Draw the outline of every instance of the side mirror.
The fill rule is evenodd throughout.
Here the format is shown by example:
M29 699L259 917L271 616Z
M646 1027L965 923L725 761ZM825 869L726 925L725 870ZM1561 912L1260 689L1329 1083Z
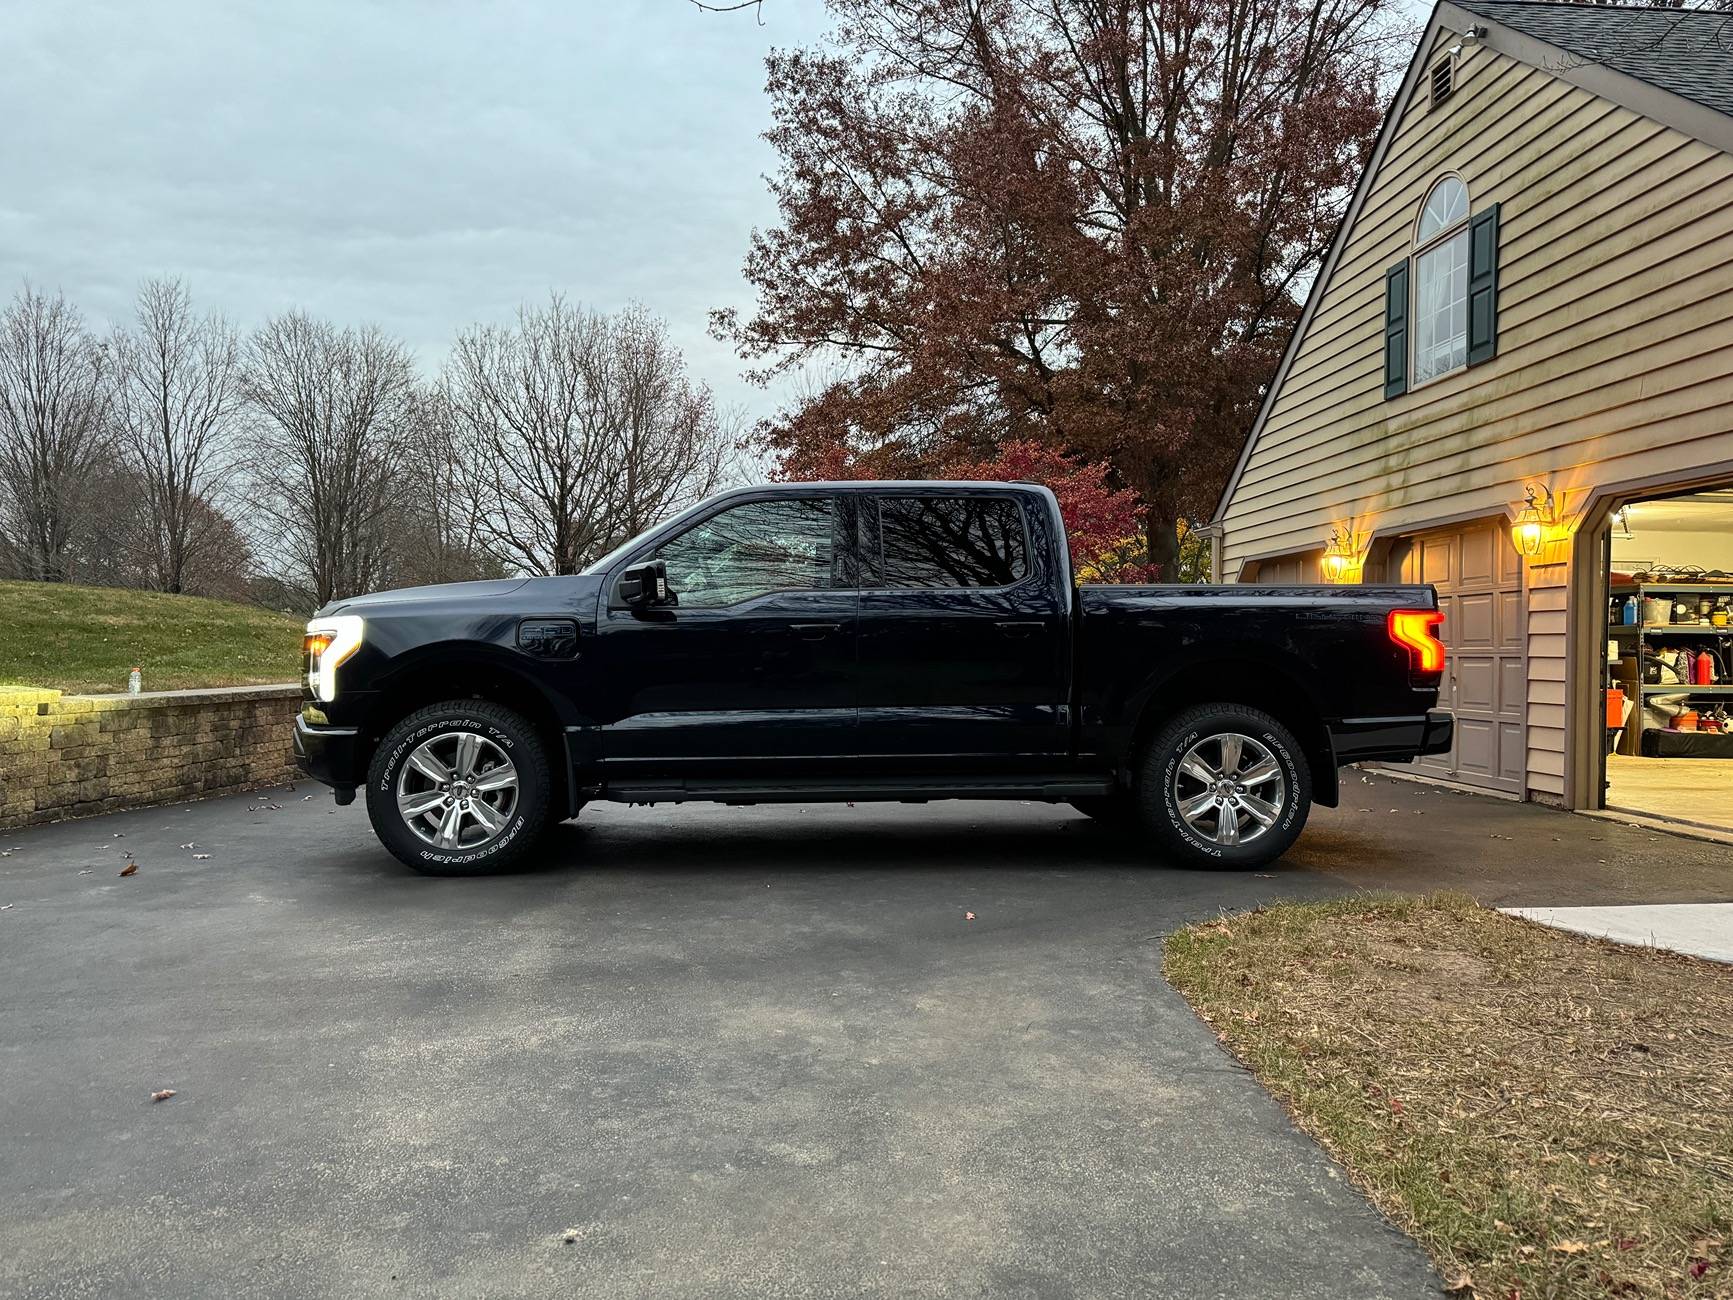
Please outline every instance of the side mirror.
M652 561L627 570L620 580L620 595L625 604L634 608L646 608L673 604L677 602L669 588L665 561Z

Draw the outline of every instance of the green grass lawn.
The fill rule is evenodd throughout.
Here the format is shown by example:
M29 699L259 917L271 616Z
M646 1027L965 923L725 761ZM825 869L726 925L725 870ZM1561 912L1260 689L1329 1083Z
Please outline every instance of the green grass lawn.
M145 691L297 681L304 619L252 606L198 597L52 583L0 581L0 684L48 687L76 693L125 692L130 669L141 667Z

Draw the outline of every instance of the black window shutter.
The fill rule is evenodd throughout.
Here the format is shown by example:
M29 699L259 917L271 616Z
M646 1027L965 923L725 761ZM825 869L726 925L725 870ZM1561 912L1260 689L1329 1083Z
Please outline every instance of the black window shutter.
M1384 357L1385 381L1384 395L1387 399L1406 393L1408 385L1408 263L1405 259L1386 270L1385 352Z
M1472 366L1493 358L1497 351L1498 260L1500 205L1494 204L1471 219L1469 229L1470 238L1468 292L1468 339L1467 364Z

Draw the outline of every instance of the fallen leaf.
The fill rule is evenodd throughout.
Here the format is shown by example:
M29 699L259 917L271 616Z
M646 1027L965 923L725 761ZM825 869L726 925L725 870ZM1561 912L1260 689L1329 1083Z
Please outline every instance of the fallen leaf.
M1392 1098L1389 1102L1390 1109L1395 1114L1400 1115L1404 1113L1403 1103L1398 1099Z
M1693 1280L1701 1279L1709 1267L1709 1261L1705 1259L1695 1259L1687 1270Z
M1550 1249L1555 1253L1570 1255L1586 1252L1589 1248L1587 1243L1572 1239L1567 1239L1554 1244Z
M130 862L117 874L121 877L127 877L135 874L138 870L138 866L136 862Z
M167 1100L176 1095L176 1090L172 1089L162 1089L151 1094L150 1100L154 1103L159 1103Z
M0 911L11 910L16 904L7 903L9 904L0 905Z
M1617 1243L1617 1249L1621 1251L1627 1251L1634 1248L1639 1244L1636 1238L1620 1238Z
M976 914L971 911L965 911L965 921L972 921L976 919Z
M191 856L195 860L205 860L209 859L211 855L207 853L195 853Z
M1444 1282L1442 1289L1445 1294L1455 1295L1473 1293L1475 1285L1471 1275L1465 1271L1453 1275Z
M178 846L182 849L192 849L198 846L195 842L187 842Z

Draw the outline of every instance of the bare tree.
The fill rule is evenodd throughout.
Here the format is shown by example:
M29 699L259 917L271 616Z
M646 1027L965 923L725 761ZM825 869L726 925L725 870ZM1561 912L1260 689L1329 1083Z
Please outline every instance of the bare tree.
M187 591L188 573L232 537L211 507L234 467L229 442L240 393L238 340L234 328L219 315L195 315L188 289L177 279L154 279L140 286L133 331L116 331L113 344L117 375L115 412L126 452L143 488L138 557L147 583L160 591Z
M610 522L619 539L634 536L678 508L710 494L719 486L737 438L729 433L729 421L719 417L709 388L688 381L683 358L669 340L665 324L639 305L632 305L610 321L615 384L618 390L618 466Z
M45 581L67 581L76 538L95 502L93 472L104 452L102 437L111 389L106 353L86 329L81 313L60 294L46 295L25 285L0 317L0 532L22 575Z
M261 558L310 581L310 598L317 604L376 587L388 564L390 523L404 496L403 451L410 433L415 384L413 363L405 345L374 328L344 329L293 311L270 320L248 340L243 365L243 393L250 408L249 465L256 506L271 527Z
M390 577L394 585L452 582L504 576L507 568L485 543L481 528L485 511L473 469L458 436L456 418L447 392L436 384L419 388L414 396L410 434L403 447L400 470L404 478L402 502L392 534Z
M668 339L665 324L636 307L611 317L568 304L555 294L543 308L521 307L514 327L476 327L458 337L443 380L462 442L471 447L474 480L485 489L481 522L486 539L509 563L537 573L574 573L618 538L713 489L732 446L707 390L688 379L683 360Z

